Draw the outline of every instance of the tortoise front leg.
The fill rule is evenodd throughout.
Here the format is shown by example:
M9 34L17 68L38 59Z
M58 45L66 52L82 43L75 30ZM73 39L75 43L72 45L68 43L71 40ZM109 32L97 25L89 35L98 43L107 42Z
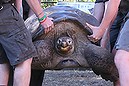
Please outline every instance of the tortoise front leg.
M106 80L109 80L114 82L118 80L118 72L114 62L114 55L112 54L107 50L101 47L97 46L93 44L89 44L85 46L85 58L92 69L97 75L101 75L102 78Z

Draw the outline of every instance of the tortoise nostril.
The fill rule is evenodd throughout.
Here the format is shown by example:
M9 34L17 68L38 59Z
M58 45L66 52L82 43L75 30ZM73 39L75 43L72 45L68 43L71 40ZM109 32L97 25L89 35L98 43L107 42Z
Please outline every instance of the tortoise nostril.
M67 45L67 43L66 42L62 42L62 47L66 47Z

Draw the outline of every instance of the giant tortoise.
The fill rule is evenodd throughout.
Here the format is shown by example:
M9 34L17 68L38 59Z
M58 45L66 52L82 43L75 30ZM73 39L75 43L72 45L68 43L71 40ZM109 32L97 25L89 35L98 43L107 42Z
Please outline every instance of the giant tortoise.
M49 33L45 34L44 35L44 30L41 25L40 25L36 16L34 15L33 15L26 20L25 23L27 28L31 31L33 39L33 42L37 50L38 56L33 58L32 67L34 69L49 70L53 70L67 68L92 68L95 74L100 75L101 75L103 79L113 81L113 82L117 80L118 78L118 73L114 63L114 55L112 54L107 50L89 41L87 37L88 35L92 34L92 30L86 25L86 22L93 25L99 25L98 21L91 15L81 11L78 9L67 6L51 6L53 7L46 8L44 11L47 15L48 16L53 18L54 20L53 21L55 26Z

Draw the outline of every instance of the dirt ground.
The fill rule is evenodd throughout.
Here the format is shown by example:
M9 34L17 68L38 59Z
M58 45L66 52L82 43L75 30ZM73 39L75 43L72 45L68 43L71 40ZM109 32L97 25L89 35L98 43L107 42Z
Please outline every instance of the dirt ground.
M113 86L113 83L109 81L106 81L99 76L98 76L95 74L94 74L92 70L52 70L54 71L50 70L46 70L45 73L44 80L42 86Z

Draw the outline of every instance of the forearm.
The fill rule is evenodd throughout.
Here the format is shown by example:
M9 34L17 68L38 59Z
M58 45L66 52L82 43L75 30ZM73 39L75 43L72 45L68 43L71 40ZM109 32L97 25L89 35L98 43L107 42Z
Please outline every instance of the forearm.
M37 0L26 0L30 7L33 11L39 18L43 17L44 13L39 1ZM42 13L41 14L41 12L42 12ZM39 14L40 14L40 15L39 16Z
M23 16L23 11L22 4L22 0L15 0L15 5L17 9L21 16Z
M31 9L29 9L29 12L28 17L29 17L34 14L33 10ZM40 4L41 4L41 0L38 0Z
M30 7L37 16L39 19L40 24L45 28L44 32L46 33L49 32L53 27L54 29L54 25L52 21L53 19L48 17L44 14L43 9L41 6L39 1L37 0L26 0Z
M118 9L120 2L120 0L110 0L108 6L104 17L101 24L100 23L100 27L103 33L104 31L105 33L105 30L109 27L111 23L114 19L116 15L117 11L118 13Z

